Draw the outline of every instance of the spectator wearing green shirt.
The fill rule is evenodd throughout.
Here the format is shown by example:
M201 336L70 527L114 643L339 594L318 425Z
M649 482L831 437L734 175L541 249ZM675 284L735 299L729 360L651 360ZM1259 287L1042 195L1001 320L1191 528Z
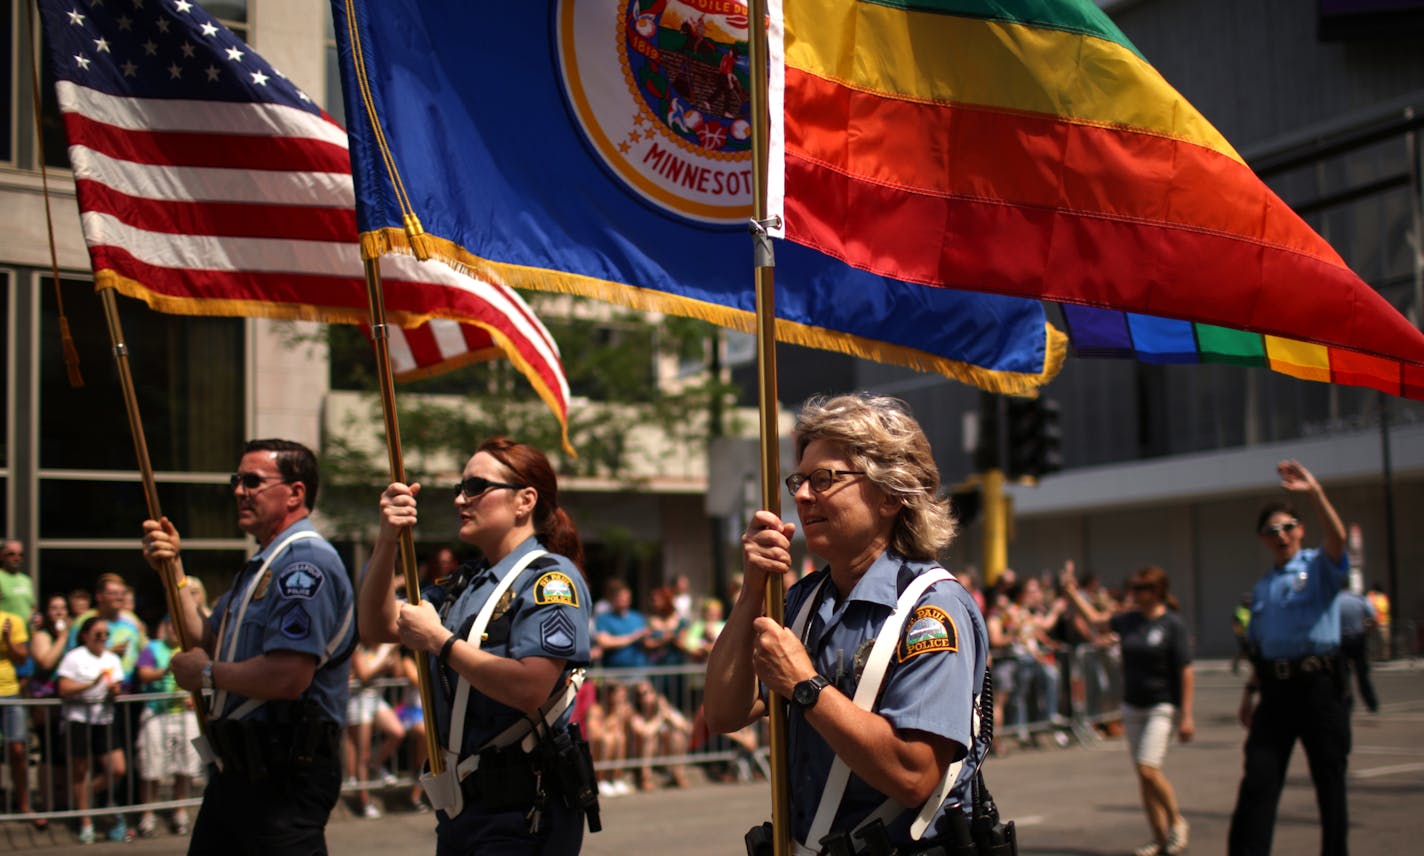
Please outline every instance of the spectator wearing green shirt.
M24 549L22 544L15 540L6 540L0 553L0 611L21 617L22 621L27 622L34 611L36 602L34 582L24 567Z
M198 735L197 722L186 697L152 699L147 702L140 719L137 752L140 781L140 801L145 804L156 802L159 786L165 778L172 776L174 780L173 799L182 800L189 796L191 781L201 773L201 762L192 742ZM170 668L171 657L178 649L170 618L164 617L158 627L157 637L146 645L137 657L135 677L141 693L170 694L180 691ZM156 834L158 824L155 814L150 810L143 812L138 825L139 836L150 837ZM173 831L180 836L189 832L189 820L186 810L180 807L174 811L171 821Z

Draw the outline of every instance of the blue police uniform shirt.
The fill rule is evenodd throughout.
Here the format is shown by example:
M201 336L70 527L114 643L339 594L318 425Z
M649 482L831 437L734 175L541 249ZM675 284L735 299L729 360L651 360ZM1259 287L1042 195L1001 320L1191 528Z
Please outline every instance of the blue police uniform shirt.
M352 585L342 560L329 542L322 538L293 541L269 566L270 580L258 583L238 632L233 661L241 661L274 651L293 651L311 655L319 661L324 658L333 635L341 633L332 661L316 671L301 699L317 702L325 719L344 724L348 697L349 651L356 634ZM229 603L243 592L264 561L289 535L304 531L316 531L307 517L286 527L240 571L231 590L220 597L208 622L216 639ZM255 721L269 721L281 715L283 701L268 701L246 718ZM246 700L229 692L223 716Z
M1366 619L1374 620L1377 616L1376 608L1366 598L1349 591L1342 591L1337 598L1337 606L1340 618L1340 632L1342 637L1353 637L1364 636Z
M1266 659L1293 659L1336 652L1340 643L1340 623L1337 596L1348 582L1349 558L1343 551L1339 561L1332 561L1324 551L1316 548L1304 548L1282 566L1274 568L1254 585L1247 635Z
M576 668L588 665L590 655L589 614L591 599L583 575L566 557L550 553L534 561L510 589L507 610L495 609L479 647L488 653L508 658L544 657L566 661L561 682ZM425 595L441 614L443 626L466 639L473 622L495 588L520 558L541 546L532 536L492 567L480 565L463 567L457 577L473 571L468 585L446 606L447 591L440 586L431 587ZM461 756L477 753L485 743L516 721L524 718L523 713L470 689ZM444 682L455 692L460 677L453 669L445 669L445 681L433 680L435 710L441 745L448 747L453 699L446 696ZM556 722L556 727L566 726L572 713L571 707ZM432 655L432 675L438 675L440 667Z
M986 735L972 739L973 701L982 690L988 647L987 629L971 595L956 581L933 584L911 611L890 661L881 693L873 709L899 731L914 730L942 736L963 747L971 747L948 798L935 815L922 839L934 840L948 835L947 810L971 811L970 790L974 774L989 749ZM825 578L805 631L806 647L819 674L852 699L870 649L903 590L914 577L938 565L907 560L891 551L880 556L838 605L828 569L817 571L794 585L788 593L785 613L789 622ZM829 745L793 705L788 718L792 836L804 842L835 756ZM887 798L852 772L831 830L850 831ZM886 826L891 841L899 846L912 841L908 827L921 806L908 807Z

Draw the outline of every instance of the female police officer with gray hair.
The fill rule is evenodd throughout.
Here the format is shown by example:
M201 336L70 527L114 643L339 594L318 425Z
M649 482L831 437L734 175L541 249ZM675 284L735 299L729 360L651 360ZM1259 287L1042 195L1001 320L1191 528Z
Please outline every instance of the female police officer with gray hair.
M397 641L433 659L434 703L440 743L446 750L446 772L421 779L437 810L437 854L573 854L580 849L585 814L596 831L596 787L586 749L568 725L573 697L589 657L589 593L581 571L582 545L571 519L559 505L557 479L545 455L528 445L497 437L482 444L466 465L454 496L460 539L480 549L481 557L460 567L451 579L428 589L418 607L392 599L392 583L400 529L416 525L418 485L391 484L381 496L381 529L360 590L359 629L367 645Z
M984 622L969 593L938 565L937 556L952 540L956 527L925 435L904 404L896 399L861 394L811 399L799 413L795 429L796 469L785 481L795 502L808 549L827 564L790 588L785 603L786 628L763 616L765 576L791 568L790 540L796 526L765 510L756 513L742 538L746 581L708 661L705 706L710 727L731 733L766 714L758 682L791 702L788 723L791 833L799 853L850 852L861 846L852 834L883 823L884 838L901 853L955 853L971 808L971 785L989 744L976 727L976 700L982 690L988 646Z

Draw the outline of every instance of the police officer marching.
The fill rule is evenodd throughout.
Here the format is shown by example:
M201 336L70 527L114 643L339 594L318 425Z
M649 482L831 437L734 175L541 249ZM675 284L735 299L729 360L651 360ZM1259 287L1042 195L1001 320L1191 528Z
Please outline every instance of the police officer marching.
M1230 826L1229 853L1233 856L1270 853L1277 805L1296 739L1304 746L1315 787L1322 825L1322 855L1343 856L1347 851L1346 769L1351 740L1346 678L1340 654L1341 637L1337 595L1348 583L1349 561L1345 550L1346 528L1313 475L1297 461L1287 460L1276 466L1285 490L1308 495L1325 529L1321 548L1302 548L1307 529L1294 505L1274 501L1260 511L1256 534L1273 556L1273 567L1253 587L1247 637L1255 672L1245 689L1239 718L1249 730L1245 748L1244 772Z
M202 644L173 656L170 667L179 686L188 691L205 690L212 693L208 737L214 761L189 846L189 854L326 854L325 826L338 797L341 779L338 747L347 699L348 657L355 638L352 588L345 568L334 548L315 531L309 519L319 487L316 459L307 447L292 441L269 439L248 442L231 482L238 509L238 527L257 540L259 548L205 621L182 569L179 534L169 519L143 521L143 554L155 570L172 558L187 637Z
M380 497L381 527L360 588L360 633L366 645L397 641L432 660L433 694L439 742L445 749L445 773L421 778L437 814L437 854L573 854L580 850L584 823L597 832L597 790L587 746L569 723L573 700L590 657L589 592L581 570L583 551L575 525L558 503L557 479L547 457L532 447L501 437L484 442L466 464L454 495L460 539L480 549L480 558L464 565L449 579L426 589L418 606L395 601L391 591L401 529L416 525L419 484L392 483Z
M886 853L933 854L1012 852L970 840L974 785L991 736L979 724L988 648L986 626L970 594L936 563L937 554L951 542L955 527L927 439L901 401L862 394L809 400L798 415L795 432L798 465L785 483L795 501L808 549L828 564L794 585L786 595L787 628L762 615L766 574L782 574L791 568L790 539L796 526L765 510L757 512L743 537L745 584L707 663L706 720L715 731L732 732L766 714L758 682L791 702L788 719L791 836L798 854ZM748 837L748 851L756 849L755 830Z

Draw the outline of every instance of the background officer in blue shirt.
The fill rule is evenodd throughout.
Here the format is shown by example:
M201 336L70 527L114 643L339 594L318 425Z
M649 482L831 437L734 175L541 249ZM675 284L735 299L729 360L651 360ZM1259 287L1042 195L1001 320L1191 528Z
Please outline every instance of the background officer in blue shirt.
M987 749L987 735L974 728L976 698L982 691L988 644L984 622L968 592L953 578L934 583L906 608L907 620L891 628L895 645L876 704L866 710L854 701L872 648L901 596L923 575L937 568L936 556L953 538L955 526L926 437L901 402L886 397L847 395L807 402L796 423L797 470L787 478L809 550L828 564L790 588L785 618L794 625L805 604L807 618L801 635L763 616L765 577L791 568L790 539L795 527L765 509L756 513L743 538L745 584L708 660L705 702L706 722L718 732L733 732L765 715L765 702L756 689L759 682L792 703L788 718L791 836L809 852L819 852L824 833L847 834L885 806L884 826L890 843L902 854L937 852L951 840L955 812L970 816L969 785ZM837 758L851 771L842 793L828 787ZM812 822L827 791L834 816L824 831ZM923 808L928 824L917 837L912 823ZM948 774L952 790L941 791Z
M189 854L326 854L324 827L337 800L341 781L338 748L348 693L349 656L355 637L353 592L347 572L335 549L314 531L308 518L316 500L319 483L316 460L309 448L289 440L250 440L231 482L238 509L238 527L256 539L260 548L235 579L232 589L220 598L208 620L201 617L181 566L179 534L168 519L144 521L144 557L156 570L165 559L175 559L187 638L202 643L171 658L174 680L184 689L212 691L208 737L221 765L210 769L207 787L189 846Z
M1322 825L1322 854L1334 856L1347 853L1346 768L1351 739L1345 677L1340 651L1340 625L1337 595L1349 582L1345 527L1314 476L1300 463L1291 459L1276 466L1285 490L1308 495L1324 527L1324 541L1320 549L1302 548L1307 528L1293 505L1275 501L1260 511L1256 533L1274 558L1273 568L1253 586L1248 638L1255 668L1241 704L1240 719L1249 730L1245 751L1245 768L1229 833L1230 855L1269 854L1278 801L1296 739L1304 746L1317 796Z

